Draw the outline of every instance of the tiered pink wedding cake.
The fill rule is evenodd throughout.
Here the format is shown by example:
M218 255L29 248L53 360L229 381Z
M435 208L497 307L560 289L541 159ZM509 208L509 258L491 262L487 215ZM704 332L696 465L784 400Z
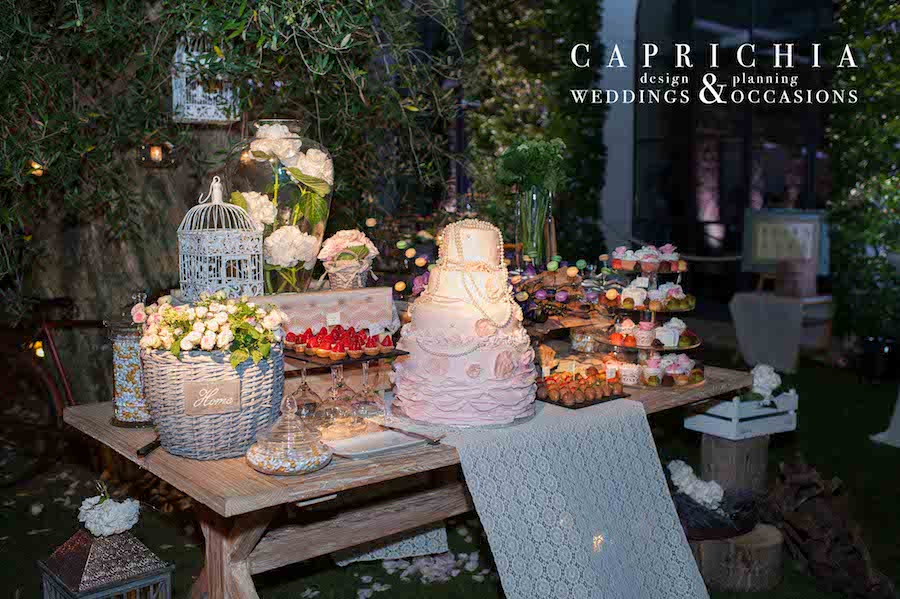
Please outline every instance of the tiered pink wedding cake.
M536 388L532 351L529 338L522 324L522 311L512 298L506 268L502 260L502 237L497 227L482 221L467 219L447 226L443 232L439 259L431 273L426 289L410 308L411 322L403 327L398 348L411 352L409 356L397 361L395 368L395 406L410 418L425 422L454 425L504 424L533 414Z

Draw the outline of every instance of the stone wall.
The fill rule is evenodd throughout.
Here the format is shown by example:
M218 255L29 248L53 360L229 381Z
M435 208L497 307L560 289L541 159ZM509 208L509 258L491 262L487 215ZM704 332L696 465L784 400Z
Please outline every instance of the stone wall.
M195 129L190 146L179 150L181 158L174 169L143 168L136 163L130 181L121 183L134 191L135 213L140 215L140 234L125 241L113 240L101 214L89 222L73 224L53 213L47 214L35 232L35 238L46 244L46 252L38 264L34 279L35 294L40 297L68 297L74 300L78 319L115 319L130 305L132 294L140 291L155 295L179 285L177 228L186 212L207 189L209 178L207 171L217 153L228 149L229 141L226 129ZM56 332L55 337L78 404L109 400L112 392L112 351L104 330L72 330Z

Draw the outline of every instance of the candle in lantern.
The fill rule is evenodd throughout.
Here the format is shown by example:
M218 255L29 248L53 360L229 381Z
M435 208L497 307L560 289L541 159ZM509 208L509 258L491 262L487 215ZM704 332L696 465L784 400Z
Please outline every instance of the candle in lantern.
M149 156L151 161L156 163L162 162L163 158L163 149L161 145L151 145L149 148Z

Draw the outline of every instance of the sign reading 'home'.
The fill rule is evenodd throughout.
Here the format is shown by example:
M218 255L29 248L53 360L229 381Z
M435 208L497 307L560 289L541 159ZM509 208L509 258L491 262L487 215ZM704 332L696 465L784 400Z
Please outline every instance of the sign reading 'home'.
M240 401L240 380L231 380L227 381L195 382L184 383L184 414L191 416L239 412L241 408Z

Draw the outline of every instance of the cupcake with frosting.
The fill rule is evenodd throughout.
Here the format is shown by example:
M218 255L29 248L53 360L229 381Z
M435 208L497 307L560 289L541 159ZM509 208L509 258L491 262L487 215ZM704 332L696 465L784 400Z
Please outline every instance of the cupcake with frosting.
M639 346L649 347L655 339L655 330L656 326L654 322L644 321L638 324L638 328L634 333L638 347Z
M669 243L667 243L659 248L660 254L660 270L663 271L663 263L666 267L666 272L678 272L678 264L680 257L679 253L676 251L677 247Z
M669 319L664 326L670 328L677 330L679 335L685 331L687 327L685 322L680 319L676 317L672 317L674 318Z
M629 271L633 270L637 264L639 259L636 253L631 250L627 250L624 254L621 260L622 268Z
M619 374L623 385L634 386L638 386L640 383L641 371L641 367L637 364L624 363L619 366Z
M635 331L636 325L631 319L627 318L614 326L616 331L624 335L633 335Z
M642 383L648 386L658 386L662 383L663 371L660 358L657 357L646 360L648 361L642 366Z
M660 255L658 249L654 246L650 245L643 247L635 253L641 264L641 268L642 272L649 273L655 272L659 269Z

